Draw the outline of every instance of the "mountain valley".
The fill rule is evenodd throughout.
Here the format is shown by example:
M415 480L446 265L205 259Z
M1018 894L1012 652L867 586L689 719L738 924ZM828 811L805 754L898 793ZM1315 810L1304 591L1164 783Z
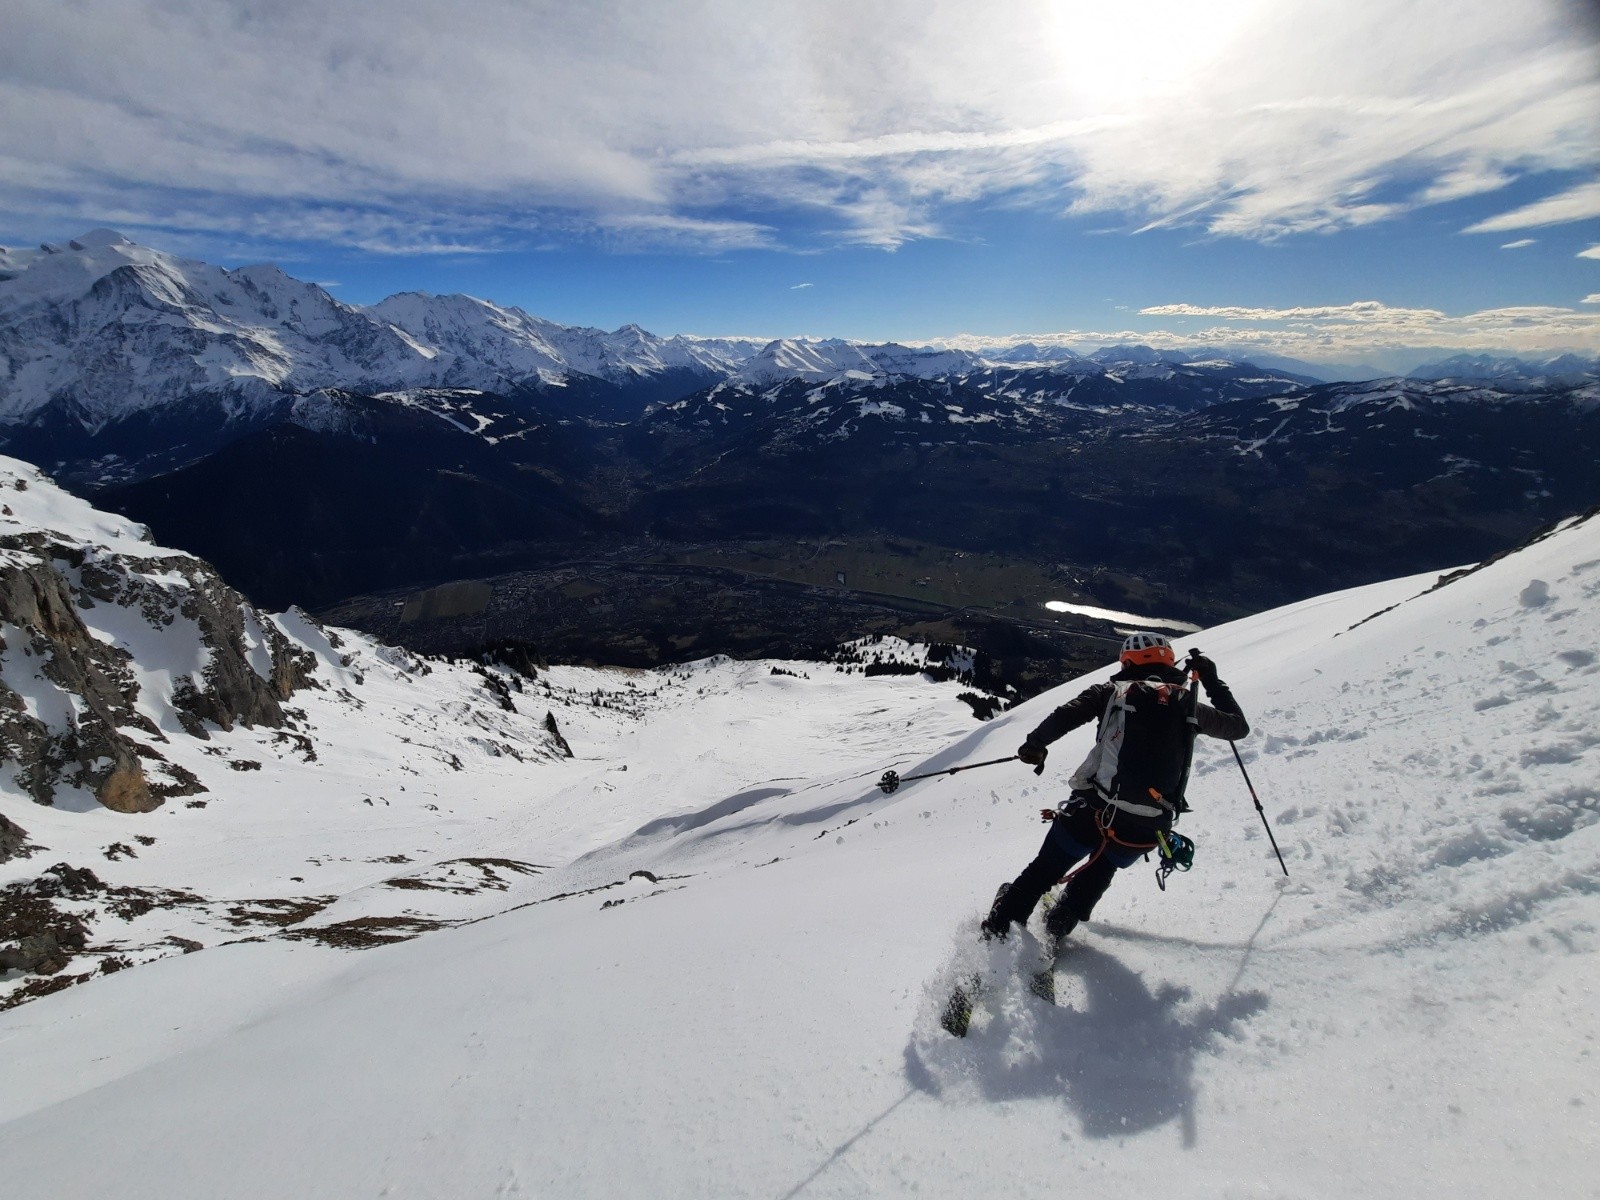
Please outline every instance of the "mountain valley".
M1538 363L1466 355L1419 369L1414 378L1331 383L1226 357L1112 344L1087 355L1053 344L1004 343L959 349L823 340L656 337L639 328L574 329L469 297L404 293L362 309L269 267L228 270L163 254L101 230L61 246L6 252L0 264L0 446L213 563L259 604L320 610L425 649L458 652L510 638L557 657L651 665L699 653L804 653L861 632L940 636L981 646L1005 661L1010 684L1034 689L1086 664L1106 626L1044 610L1053 600L1205 623L1334 589L1489 557L1547 522L1600 503L1600 371L1575 355ZM477 581L497 598L474 614L399 621L408 599L459 581ZM573 587L568 564L590 564L587 603L528 605L540 589ZM957 558L1000 560L988 583L958 582Z

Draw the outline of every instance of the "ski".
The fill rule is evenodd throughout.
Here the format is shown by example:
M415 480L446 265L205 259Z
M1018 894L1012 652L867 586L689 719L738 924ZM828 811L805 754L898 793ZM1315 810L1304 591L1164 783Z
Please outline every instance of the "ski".
M984 981L980 972L974 973L958 980L951 992L941 1013L940 1026L954 1037L964 1038L969 1031L975 1002L984 990ZM1009 888L1009 883L1003 883L997 890L989 914L991 918ZM989 935L985 932L986 941Z
M1031 993L1052 1006L1056 1003L1054 960L1053 955L1043 968L1035 972L1030 980L1029 987Z
M974 1000L982 991L982 977L975 973L954 987L944 1007L940 1021L941 1027L954 1037L963 1038L967 1035L973 1014Z
M945 1003L939 1022L942 1028L954 1037L964 1038L969 1032L977 1004L989 990L989 986L980 972L974 972L954 985ZM1055 966L1058 956L1044 947L1041 954L1035 961L1035 968L1028 978L1028 991L1049 1005L1056 1005ZM1067 948L1063 944L1060 953Z
M957 1039L966 1037L970 1029L976 1004L989 988L981 972L975 971L956 982L941 1012L940 1026ZM1058 955L1066 946L1047 937L1045 944L1039 946L1039 955L1033 959L1035 966L1028 978L1028 989L1034 995L1050 1004L1055 1004L1054 966ZM1025 927L1014 930L1013 936L1034 944L1032 936ZM1010 885L1005 883L997 892L994 905L998 905ZM1046 897L1053 903L1055 896Z

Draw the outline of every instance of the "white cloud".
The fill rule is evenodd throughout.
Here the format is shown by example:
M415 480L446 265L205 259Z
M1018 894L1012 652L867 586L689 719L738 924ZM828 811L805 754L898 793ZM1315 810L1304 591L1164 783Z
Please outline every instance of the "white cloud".
M1600 293L1591 293L1580 302L1586 304L1600 304Z
M789 290L799 290L812 288L816 285L810 282L804 282L792 286Z
M1498 190L1514 181L1516 177L1512 172L1480 163L1471 163L1447 171L1419 193L1418 198L1423 204L1444 202Z
M1367 324L1385 324L1400 319L1429 321L1443 319L1446 315L1436 310L1395 308L1376 301L1360 301L1338 306L1325 306L1278 308L1227 306L1199 306L1188 304L1171 304L1146 307L1139 310L1139 316L1156 316L1207 317L1246 321L1291 321L1330 320Z
M1600 217L1600 179L1571 188L1539 201L1476 223L1463 231L1468 233L1500 232L1568 223Z
M668 214L649 213L612 215L600 218L596 223L615 244L629 248L665 247L711 253L737 249L767 248L774 245L774 229L753 222L734 220L712 220Z
M1597 244L1579 252L1578 257L1587 258L1600 259L1600 244Z
M1231 323L1159 335L1178 339L1173 345L1255 344L1273 352L1326 361L1422 347L1453 350L1496 350L1529 354L1566 349L1600 354L1600 315L1557 306L1503 307L1456 315L1433 309L1392 306L1376 301L1360 301L1344 305L1285 308L1170 304L1141 308L1139 316L1202 319Z
M1523 248L1537 243L1537 239L1529 238L1524 238L1503 244L1500 248L1509 250Z
M159 0L10 0L0 52L0 174L5 212L68 223L84 208L128 210L159 226L224 233L241 221L381 250L419 245L453 253L553 235L698 250L791 244L822 229L839 240L889 248L949 229L948 206L975 201L1027 202L1056 211L1115 214L1130 226L1196 224L1216 234L1259 238L1372 224L1425 205L1489 193L1528 173L1600 166L1600 91L1591 47L1572 31L1557 0L1303 0L1291 6L1266 0L1010 1L1002 15L982 6L831 0L705 0L690 7L651 0L481 0L464 7L426 0L331 6L252 2L200 6ZM1582 188L1479 224L1494 230L1579 219L1593 207Z

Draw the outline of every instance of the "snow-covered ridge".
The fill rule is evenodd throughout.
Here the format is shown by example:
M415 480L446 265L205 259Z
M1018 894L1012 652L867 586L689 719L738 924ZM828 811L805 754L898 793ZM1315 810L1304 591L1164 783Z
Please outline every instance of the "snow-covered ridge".
M977 663L977 651L967 646L913 642L892 635L874 635L845 643L839 647L832 661L847 664L859 664L865 668L875 667L937 669L951 672L958 677L970 677Z
M431 674L433 668L356 633L322 628L298 611L269 616L255 609L198 558L153 544L146 528L97 509L56 487L37 468L0 457L0 735L10 767L2 785L45 805L76 811L102 806L126 812L149 812L174 797L226 791L211 737L240 728L253 740L314 755L320 739L299 705L315 692L336 709L361 710L367 673ZM492 752L532 761L556 756L555 742L544 726L463 710L472 737L501 735ZM489 709L509 711L504 682L476 669L459 681ZM460 672L440 666L442 683Z

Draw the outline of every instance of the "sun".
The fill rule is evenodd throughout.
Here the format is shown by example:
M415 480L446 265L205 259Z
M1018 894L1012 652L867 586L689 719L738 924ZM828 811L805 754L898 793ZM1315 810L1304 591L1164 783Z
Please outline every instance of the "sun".
M1218 64L1243 31L1266 16L1272 6L1263 0L1144 0L1119 3L1112 0L1075 0L1063 3L1041 3L1037 10L1043 45L1054 60L1057 87L1075 112L1127 111L1200 92L1217 71Z

